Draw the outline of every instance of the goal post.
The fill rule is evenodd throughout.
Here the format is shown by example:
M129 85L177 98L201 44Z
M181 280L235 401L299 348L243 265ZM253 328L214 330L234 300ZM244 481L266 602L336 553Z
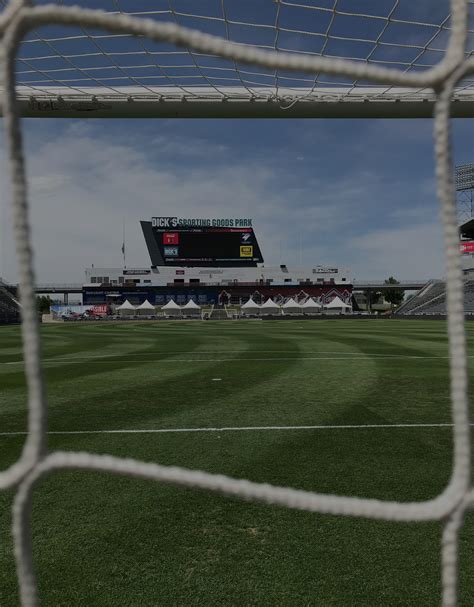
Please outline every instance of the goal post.
M396 521L444 521L445 527L441 549L443 600L444 607L456 606L458 539L464 513L474 505L470 476L471 451L467 389L467 364L463 309L462 281L451 157L450 115L472 116L474 61L467 46L471 1L452 0L444 11L420 12L419 3L380 2L386 9L363 15L357 11L357 0L330 3L305 0L271 0L263 13L232 14L231 3L221 0L219 13L179 12L170 1L166 10L160 8L142 13L125 13L120 0L114 0L113 14L69 5L11 0L0 15L3 63L2 106L12 182L14 231L23 319L22 328L28 397L28 434L20 460L0 473L0 489L17 488L13 514L13 537L22 605L32 607L39 603L32 554L30 516L33 491L43 476L65 469L97 470L221 493L235 497L318 513ZM40 339L34 291L34 269L28 209L27 187L20 115L52 117L306 117L416 117L433 115L437 181L443 226L447 277L447 297L453 443L453 467L450 482L440 495L428 501L410 503L330 495L258 483L210 473L87 453L46 452L47 405L41 368ZM121 41L125 50L112 46Z

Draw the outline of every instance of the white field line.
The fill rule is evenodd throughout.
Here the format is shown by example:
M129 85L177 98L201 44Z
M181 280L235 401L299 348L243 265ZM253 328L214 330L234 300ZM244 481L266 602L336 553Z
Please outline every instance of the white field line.
M273 353L280 354L314 354L335 355L376 357L380 356L387 357L402 357L407 355L399 354L393 354L382 352L365 352L331 351L326 350L322 351L307 350L303 351L299 350L255 350L242 349L238 350L212 351L200 351L196 350L190 351L177 351L169 350L141 352L126 352L122 354L106 354L86 356L85 355L69 356L63 356L56 358L43 360L80 360L84 359L89 360L122 358L124 356L140 356L144 357L152 355L188 355L205 356L222 355L245 354L269 354ZM19 349L16 353L20 355Z
M189 433L208 433L231 432L254 431L282 431L305 430L324 430L355 429L385 429L414 428L449 428L453 427L453 423L402 423L398 424L372 424L350 425L301 425L293 426L289 425L281 426L255 426L233 427L213 427L191 428L169 428L147 429L127 429L105 430L50 431L47 433L50 435L72 435L105 434L144 434ZM22 436L27 435L27 432L0 432L0 436Z
M127 363L149 364L156 363L184 363L237 362L245 362L255 361L259 362L304 360L305 361L351 360L358 361L384 359L390 360L405 359L415 360L436 359L449 359L448 355L444 356L402 355L379 355L375 356L371 355L360 356L312 357L297 356L293 357L255 357L237 358L233 357L227 358L212 358L200 359L196 358L184 359L178 359L174 358L166 359L148 359L144 360L138 359L129 359L117 358L107 359L87 358L81 359L63 358L43 359L42 363L87 364L87 362L93 362L94 364ZM0 365L10 365L23 364L23 361L12 361L8 362L0 362ZM474 355L470 355L466 358L472 358Z

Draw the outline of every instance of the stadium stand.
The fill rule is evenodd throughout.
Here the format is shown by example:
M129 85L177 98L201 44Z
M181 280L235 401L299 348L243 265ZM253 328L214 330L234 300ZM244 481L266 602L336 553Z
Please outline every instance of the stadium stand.
M16 323L20 321L20 307L18 302L15 297L12 287L0 279L0 324Z
M440 296L444 296L446 286L444 281L438 280L431 280L418 292L398 309L397 314L402 315L421 314L423 313L422 308L427 304L437 301Z
M446 304L446 283L443 281L431 281L426 286L410 299L397 311L397 315L444 315L447 313ZM464 309L467 314L474 314L474 280L470 279L466 279L464 283Z
M474 313L474 281L468 281L465 285L465 295L464 297L465 311L469 313Z
M429 302L425 305L424 305L419 313L426 315L436 315L440 314L442 315L446 314L446 302L444 294L440 298L433 302Z

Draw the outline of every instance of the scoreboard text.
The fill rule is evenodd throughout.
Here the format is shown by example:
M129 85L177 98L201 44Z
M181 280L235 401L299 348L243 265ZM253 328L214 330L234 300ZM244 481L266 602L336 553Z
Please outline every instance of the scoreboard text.
M224 265L253 266L259 263L263 263L263 258L252 227L252 220L231 218L223 219L188 219L173 217L153 217L151 221L151 228L155 242L165 265Z

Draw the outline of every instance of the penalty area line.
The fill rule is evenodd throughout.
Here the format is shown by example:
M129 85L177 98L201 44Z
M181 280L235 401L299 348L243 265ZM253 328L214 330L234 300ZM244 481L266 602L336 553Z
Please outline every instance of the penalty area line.
M47 432L48 435L76 435L99 434L147 434L202 433L236 432L249 431L281 431L304 430L333 430L356 429L388 429L411 428L451 428L455 424L449 423L401 423L399 424L359 424L354 425L350 424L340 425L296 425L227 427L176 428L124 429L52 431ZM24 436L28 434L27 432L0 432L0 436Z
M181 359L149 359L145 360L135 359L122 359L118 358L104 359L93 358L87 359L79 359L61 358L43 359L41 363L45 365L54 363L63 364L127 364L131 363L135 364L190 363L215 363L224 362L245 363L253 361L261 362L282 361L337 361L341 360L364 361L368 360L372 361L389 360L394 362L397 360L431 360L437 359L442 360L450 359L449 355L444 356L430 355L358 355L356 356L326 356L308 357L304 356L284 357L265 357L259 358L255 357L237 358L211 358L201 359L197 358ZM0 362L0 365L17 365L24 364L24 360L18 361ZM467 355L467 359L474 358L474 355Z

